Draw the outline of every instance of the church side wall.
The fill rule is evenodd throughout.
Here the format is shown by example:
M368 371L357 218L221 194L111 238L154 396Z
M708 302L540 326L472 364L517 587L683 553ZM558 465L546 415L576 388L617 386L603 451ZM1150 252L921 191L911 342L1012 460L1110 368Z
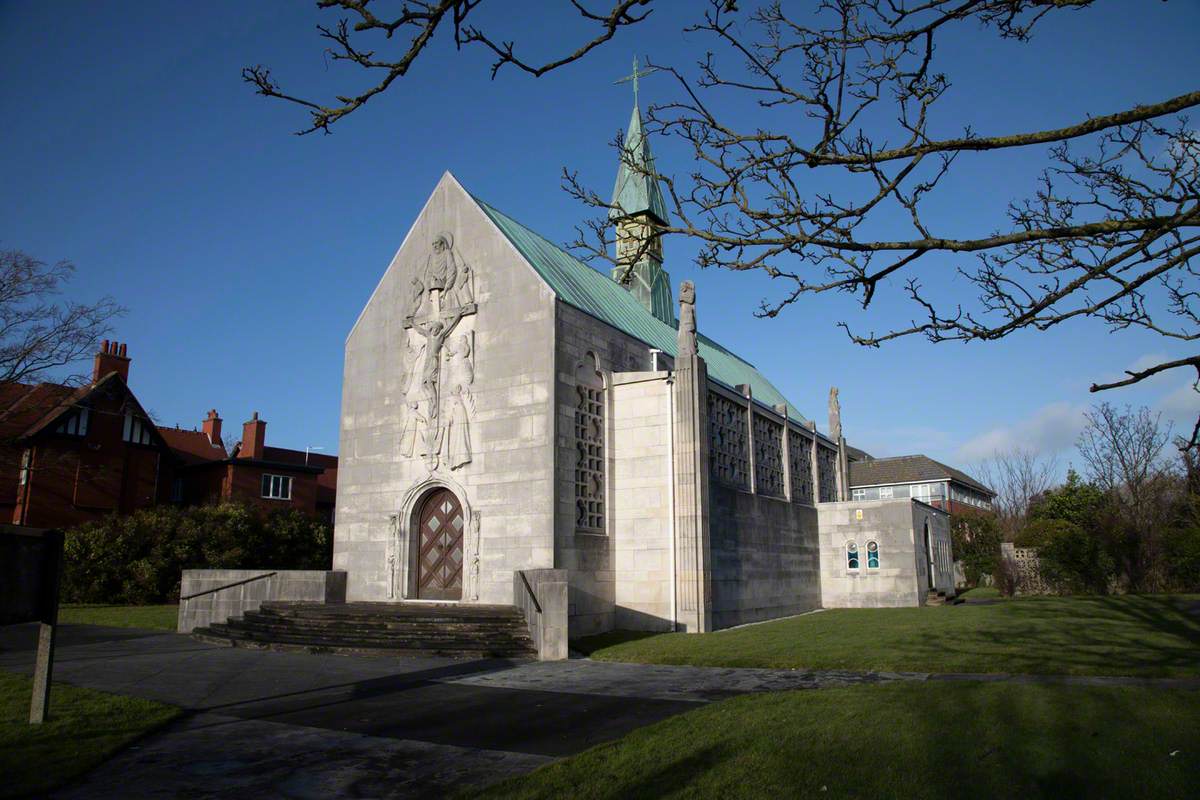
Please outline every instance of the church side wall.
M714 480L710 482L710 536L713 627L721 628L805 612L820 607L820 577L817 541L817 510L811 506L738 490Z
M576 401L577 371L585 364L596 363L610 385L613 372L646 371L651 370L651 349L645 343L623 333L571 306L559 302L557 306L556 347L557 378L554 391L556 399L555 442L556 481L553 496L558 498L555 513L555 567L569 571L569 597L570 637L574 638L613 629L616 605L614 521L612 517L613 477L612 447L613 391L606 391L608 438L610 445L606 450L606 529L601 535L576 531L575 485L576 449L574 432Z
M411 536L416 508L429 489L444 485L458 496L468 520L463 566L463 601L508 604L513 601L513 570L553 567L554 467L552 390L554 378L554 299L552 293L449 175L439 183L370 300L346 343L333 568L348 571L348 600L397 600L412 594L416 555ZM473 364L468 419L470 462L452 467L445 455L433 469L416 448L405 456L407 405L420 397L422 361L411 353L424 339L405 327L413 276L427 269L435 238L449 232L455 259L474 271L477 312L462 318L452 333L473 338ZM450 408L452 380L442 378L443 408ZM454 369L447 358L440 369Z
M921 567L924 548L920 541L922 531L915 514L918 504L906 499L876 501L851 501L821 504L819 508L820 528L822 605L827 608L892 607L918 606L925 601L924 571ZM868 542L875 542L878 547L878 568L869 567ZM858 569L851 568L847 548L852 542L857 548Z
M672 405L671 385L666 372L615 373L612 383L613 410L612 533L615 549L614 625L617 629L664 631L673 630L672 505Z

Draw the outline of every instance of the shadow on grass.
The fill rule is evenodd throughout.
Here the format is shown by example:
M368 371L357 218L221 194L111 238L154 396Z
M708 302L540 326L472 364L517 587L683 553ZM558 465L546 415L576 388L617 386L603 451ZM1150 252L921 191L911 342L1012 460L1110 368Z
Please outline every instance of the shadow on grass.
M586 656L599 650L627 643L650 639L668 634L656 632L617 630L573 640L570 643L570 648Z

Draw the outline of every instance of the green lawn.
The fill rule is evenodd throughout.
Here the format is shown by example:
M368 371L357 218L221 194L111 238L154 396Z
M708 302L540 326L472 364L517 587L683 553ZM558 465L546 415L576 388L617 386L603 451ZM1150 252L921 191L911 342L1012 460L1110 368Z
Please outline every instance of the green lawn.
M1146 689L968 683L964 684L898 684L741 696L637 730L622 739L469 795L498 798L636 798L640 797L889 798L1181 798L1192 796L1200 782L1200 693Z
M140 736L170 721L181 713L177 708L145 700L119 696L57 683L51 686L49 719L40 726L28 725L31 690L31 678L0 671L0 782L0 797L41 796L48 790L64 784L102 762Z
M706 666L916 671L929 672L1000 672L1050 674L1154 676L1200 676L1200 619L1181 608L1200 598L1192 596L1051 597L1021 598L990 604L894 609L854 609L834 610L704 635L675 633L653 635L616 632L579 640L572 645L597 660Z
M84 624L175 631L177 627L178 605L165 605L133 606L105 605L62 605L59 611L59 622L66 624Z

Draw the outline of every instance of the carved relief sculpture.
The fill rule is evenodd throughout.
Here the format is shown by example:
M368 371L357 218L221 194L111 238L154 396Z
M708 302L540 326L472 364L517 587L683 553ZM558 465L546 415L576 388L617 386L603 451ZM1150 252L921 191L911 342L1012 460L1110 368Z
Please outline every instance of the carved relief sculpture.
M473 270L458 261L453 249L453 237L448 233L441 233L434 239L422 273L412 277L405 315L405 353L404 357L405 411L399 444L400 455L407 457L420 454L431 472L444 462L456 470L471 461L470 419L474 412L474 401L470 389L474 379L474 355L473 332L456 332L465 317L475 314Z
M478 601L479 597L480 553L481 536L480 538L481 520L480 511L473 511L470 519L472 561L471 562L471 571L472 601Z
M474 411L474 400L470 390L474 377L472 336L464 333L444 346L447 369L447 400L449 411L446 429L446 459L452 471L470 462L472 458L469 429L469 419Z

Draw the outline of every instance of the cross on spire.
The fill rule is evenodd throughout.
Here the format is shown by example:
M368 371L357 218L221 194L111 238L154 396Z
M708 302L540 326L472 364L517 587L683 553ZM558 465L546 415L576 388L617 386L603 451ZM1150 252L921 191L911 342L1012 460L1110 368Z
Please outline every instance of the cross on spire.
M638 106L638 90L639 86L638 81L639 77L644 77L655 72L661 68L652 66L644 70L639 70L638 60L635 54L633 58L633 70L631 74L621 78L614 82L614 85L632 81L635 105Z

